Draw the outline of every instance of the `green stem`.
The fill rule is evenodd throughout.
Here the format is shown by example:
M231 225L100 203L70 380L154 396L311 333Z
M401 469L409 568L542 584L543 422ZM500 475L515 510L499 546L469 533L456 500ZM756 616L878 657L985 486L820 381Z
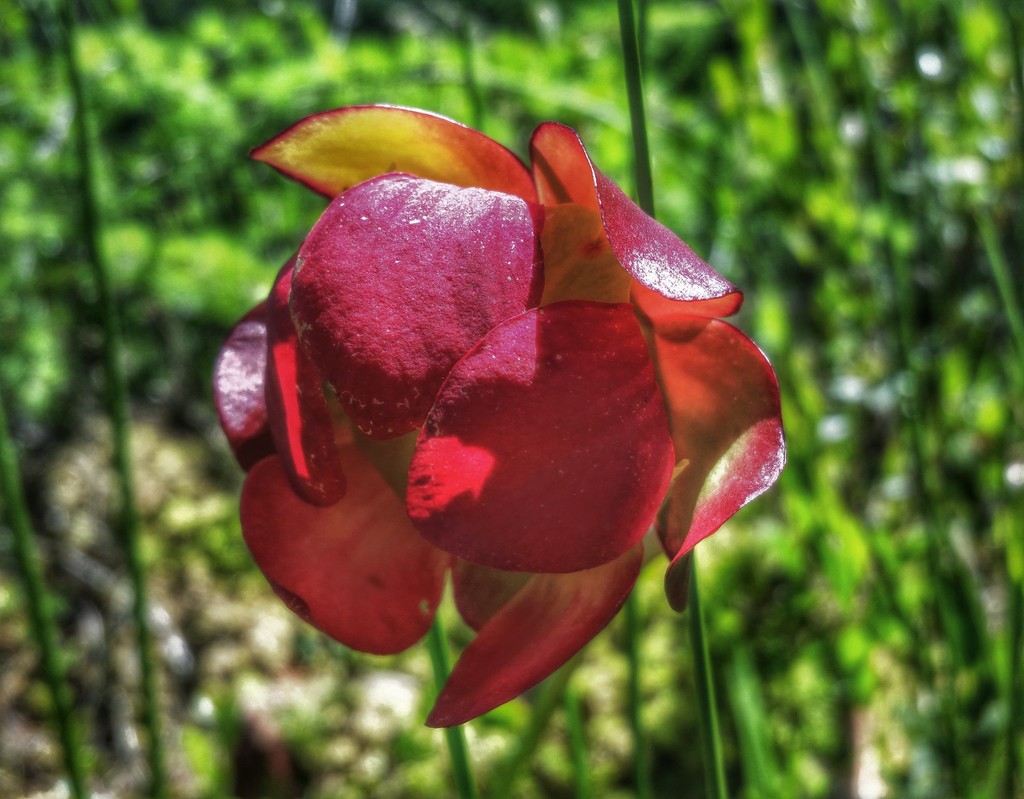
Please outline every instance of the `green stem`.
M649 215L654 216L653 183L650 160L643 95L641 57L634 15L633 0L618 0L619 24L630 115L634 157L634 177L639 204ZM641 710L639 639L639 616L635 596L631 594L625 605L627 653L629 665L628 688L628 709L633 742L633 766L636 795L641 799L649 799L652 795L649 761L647 754L646 737Z
M581 656L576 656L564 665L545 681L526 726L511 746L508 755L495 771L489 782L489 794L495 799L510 796L518 776L532 758L547 728L555 710L562 702L569 680L579 664Z
M573 767L574 787L574 794L577 799L590 799L592 792L589 775L588 752L586 739L578 695L571 687L567 687L564 696L564 706L570 753Z
M630 113L632 137L634 152L634 173L638 203L651 217L655 215L652 172L650 159L643 94L640 50L634 18L632 0L618 0L621 42Z
M1006 558L1006 575L1008 596L1007 629L1009 652L1005 685L1007 710L1005 763L1002 790L1005 799L1016 796L1016 785L1018 781L1019 726L1024 712L1022 708L1022 652L1024 648L1024 581L1019 573L1018 554L1008 550ZM999 244L995 226L988 214L982 213L978 217L979 228L986 253L1010 327L1013 344L1013 356L1009 359L1011 378L1014 391L1018 397L1024 396L1024 312L1014 286L1009 265ZM1017 519L1024 519L1024 514L1018 510ZM1020 529L1011 522L1011 528Z
M640 621L635 592L627 600L624 607L626 628L627 654L629 666L628 677L628 711L633 743L633 767L636 796L640 799L651 799L653 795L645 730L642 717L642 697L640 681L641 668L640 657Z
M79 195L81 199L82 230L103 323L103 358L106 382L108 411L113 429L114 459L120 503L120 514L117 527L126 560L133 593L132 613L137 635L137 654L140 665L143 722L147 730L151 796L162 799L168 795L168 791L158 701L156 669L152 656L152 634L149 621L146 576L139 541L139 520L132 474L128 412L128 389L122 362L124 349L121 336L119 313L111 287L110 273L101 244L101 221L97 199L95 169L88 137L86 96L76 51L74 13L71 0L67 0L61 5L62 41L66 67L75 105L75 141L79 165Z
M463 81L470 107L471 121L471 126L478 130L482 130L484 123L484 105L480 88L475 69L474 45L470 15L470 5L469 0L463 0L459 9L458 33L459 37L463 71Z
M689 601L691 648L693 652L700 724L702 755L705 768L706 795L710 799L726 799L728 793L725 779L713 680L705 626L698 588L698 574L696 553L692 554Z
M444 728L444 731L451 759L453 775L455 780L457 796L461 799L477 799L478 794L472 774L464 731L461 725ZM447 642L441 624L439 616L436 615L427 637L427 645L433 671L436 690L441 691L450 673L450 660Z
M56 625L51 611L52 601L46 589L34 535L21 486L15 447L8 430L3 397L0 393L0 488L13 536L15 558L24 583L25 594L28 605L30 629L38 647L43 675L51 697L54 719L62 748L69 789L72 799L87 799L86 772L79 743L80 739L72 714L67 681L61 661Z

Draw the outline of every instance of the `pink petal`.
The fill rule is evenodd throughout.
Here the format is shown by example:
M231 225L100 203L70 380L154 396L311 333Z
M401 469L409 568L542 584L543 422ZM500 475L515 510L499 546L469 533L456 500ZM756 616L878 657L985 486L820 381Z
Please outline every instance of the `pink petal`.
M308 504L295 494L279 457L264 459L249 473L243 489L241 511L243 535L255 560L273 588L296 614L333 638L354 649L375 654L389 654L402 651L420 639L430 625L441 595L449 557L424 541L409 524L402 502L351 445L343 449L343 462L348 479L348 491L343 499L327 508Z
M648 353L630 306L576 301L559 303L526 312L496 327L454 367L425 423L410 467L407 503L414 525L426 538L447 551L477 564L510 571L571 572L607 563L632 547L649 527L668 486L673 458L665 411Z
M441 727L456 725L480 715L512 699L553 673L605 627L625 602L637 578L642 562L642 544L638 544L617 559L594 569L567 574L537 574L484 624L476 637L463 652L427 720L428 726Z
M653 344L667 406L678 463L670 492L669 512L660 526L664 547L673 560L665 583L674 608L686 602L679 594L682 574L675 574L684 554L715 531L739 509L774 484L786 461L777 378L762 352L742 333L721 320L692 318L656 328Z
M284 174L329 197L333 197L363 181L386 173L405 172L419 177L467 187L475 187L513 194L532 202L536 201L536 194L528 171L513 153L481 133L444 117L420 110L378 105L341 108L308 117L252 152L252 157L270 164Z
M248 470L259 460L274 452L273 442L270 436L264 394L267 345L265 304L261 304L252 310L235 325L219 354L214 367L213 391L221 425L236 458L242 468Z
M267 330L269 345L266 396L270 425L277 451L281 455L295 489L303 499L314 504L328 505L338 500L345 492L345 480L336 444L336 427L322 389L322 379L309 359L298 346L298 339L289 312L288 301L294 257L281 269L267 302Z
M595 168L576 132L570 128L554 123L545 123L535 130L530 146L534 178L541 201L544 205L572 202L600 210L607 237L620 264L639 284L669 300L684 301L717 301L701 309L690 309L689 314L730 313L738 308L741 298L736 288L699 257L676 235L649 216L627 197L618 186ZM643 295L638 302L649 316L662 315L666 307Z
M292 310L303 345L335 391L343 407L364 433L373 438L389 438L411 431L422 423L444 378L454 363L497 323L539 302L542 286L539 249L530 205L514 196L475 189L464 189L402 175L389 175L363 183L335 199L310 234L300 251L292 289Z

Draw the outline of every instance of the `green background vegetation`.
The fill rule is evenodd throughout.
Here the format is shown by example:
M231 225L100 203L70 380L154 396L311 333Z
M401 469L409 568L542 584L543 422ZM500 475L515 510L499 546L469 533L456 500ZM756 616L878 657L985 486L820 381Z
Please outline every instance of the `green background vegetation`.
M1024 568L1024 364L1020 256L1024 242L1024 109L1021 91L1022 8L1013 0L781 0L777 2L650 0L642 5L647 98L658 217L747 293L737 322L767 353L779 373L791 458L780 484L699 549L730 789L740 797L1023 797L1020 659ZM216 427L209 386L211 364L230 325L258 300L323 208L322 200L246 157L247 150L309 113L346 104L380 102L421 107L473 124L522 154L535 124L551 118L578 128L600 168L629 189L632 152L615 8L611 1L458 3L360 1L351 26L328 4L274 0L212 4L90 0L79 7L78 50L87 92L105 249L123 318L138 486L173 796L429 797L446 795L448 756L438 734L420 727L429 698L428 660L420 648L395 659L366 658L330 644L279 609L247 556L235 520L239 477ZM94 787L125 797L145 786L124 563L109 528L114 497L103 408L102 328L82 234L74 115L56 17L47 2L0 0L0 378L61 634ZM692 672L684 623L660 596L661 568L652 564L641 578L643 692L655 796L703 796ZM0 796L43 795L62 774L7 528L0 525ZM632 796L620 620L589 648L571 683L583 712L593 796ZM515 784L487 785L537 699L529 695L468 726L472 754L485 795L573 796L571 759L560 712ZM260 776L278 756L288 770L247 795L243 778ZM471 56L481 103L466 89L466 53ZM469 635L448 618L456 645Z

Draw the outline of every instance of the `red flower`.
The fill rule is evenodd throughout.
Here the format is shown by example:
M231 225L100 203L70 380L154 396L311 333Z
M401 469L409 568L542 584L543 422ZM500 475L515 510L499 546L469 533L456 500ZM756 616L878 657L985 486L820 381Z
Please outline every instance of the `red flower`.
M463 722L511 699L555 670L607 624L624 602L640 571L645 533L654 523L670 562L665 587L674 607L683 604L682 556L777 479L785 458L777 383L770 365L751 340L718 318L737 310L742 295L671 232L645 214L594 166L574 130L550 122L540 126L531 139L532 171L500 145L472 129L422 111L366 105L309 117L253 152L255 156L333 200L294 258L280 272L268 299L235 326L216 364L215 392L224 430L247 476L240 507L245 541L274 590L305 620L350 647L377 654L401 651L419 639L430 625L449 571L458 610L475 632L427 721L437 727Z

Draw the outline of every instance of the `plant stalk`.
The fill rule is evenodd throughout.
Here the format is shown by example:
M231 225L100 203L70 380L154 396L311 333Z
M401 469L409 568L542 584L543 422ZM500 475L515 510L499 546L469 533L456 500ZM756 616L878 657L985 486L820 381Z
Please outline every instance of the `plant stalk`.
M31 633L39 651L40 663L52 704L53 718L61 745L69 792L73 799L87 799L86 773L78 729L71 711L68 683L62 661L56 624L52 612L52 600L46 588L34 534L21 485L16 450L8 429L3 395L0 391L0 488L6 513L13 537L15 559L23 580Z
M65 0L60 11L64 57L75 106L74 137L79 165L79 195L81 199L81 230L94 283L103 326L103 358L106 384L107 408L113 430L114 461L120 505L117 529L126 560L133 596L132 614L136 632L137 655L140 665L143 723L147 730L148 758L150 773L150 795L158 799L167 798L168 790L157 692L157 671L152 654L152 644L146 576L139 540L139 517L136 501L131 462L127 382L122 364L124 351L118 309L111 287L110 272L101 244L101 220L96 188L95 169L87 126L87 105L83 80L76 53L74 9L71 0Z
M464 731L461 724L444 729L451 760L457 795L461 799L478 799L478 794L472 774ZM427 645L432 667L436 689L440 693L451 671L449 651L439 616L435 616L427 637Z

